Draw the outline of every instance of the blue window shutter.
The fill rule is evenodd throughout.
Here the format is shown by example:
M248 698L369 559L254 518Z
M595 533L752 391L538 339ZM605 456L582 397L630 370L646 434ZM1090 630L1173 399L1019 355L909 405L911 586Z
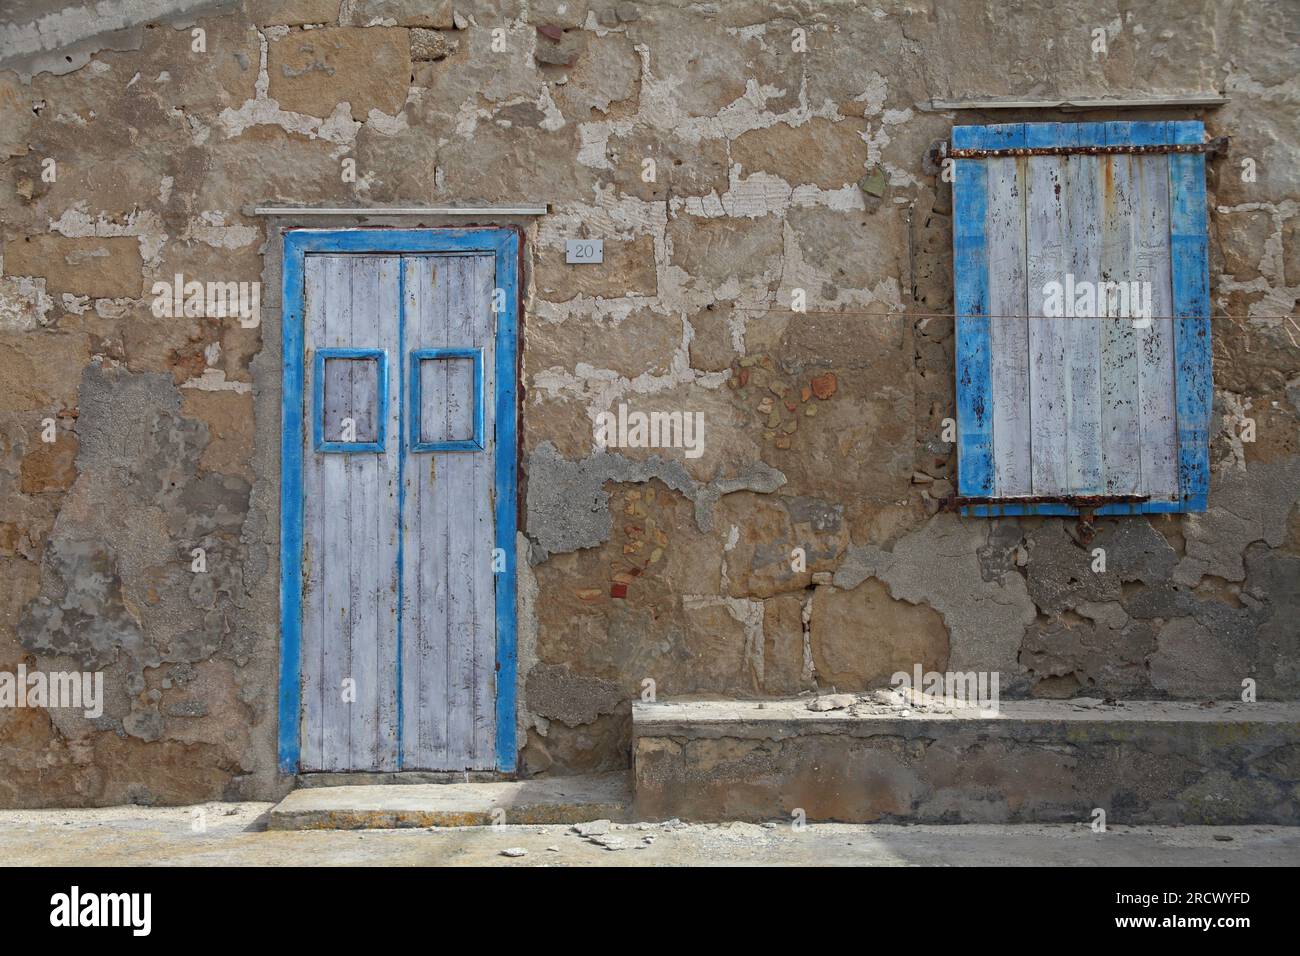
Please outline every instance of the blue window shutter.
M1024 254L1030 259L1029 223L1035 194L1026 180L1028 164L1011 174L1008 159L955 158L954 197L954 271L959 495L993 500L963 507L963 513L975 515L1074 514L1079 510L1069 499L1094 494L1147 494L1150 500L1112 502L1093 509L1098 515L1205 510L1207 497L1209 419L1212 400L1204 153L1168 153L1168 238L1167 275L1150 281L1166 304L1153 311L1168 318L1156 338L1166 359L1154 373L1149 358L1139 361L1139 373L1124 372L1133 359L1118 358L1112 342L1098 358L1097 375L1079 377L1090 353L1076 348L1089 337L1076 331L1047 336L1049 347L1029 346L1055 358L1057 378L1042 379L1054 387L1032 393L1057 416L1063 399L1069 411L1069 483L1060 482L1060 468L1051 469L1040 492L1037 468L1031 488L1019 487L1016 468L1005 472L1008 445L1021 457L1027 440L1031 457L1043 454L1039 435L1011 443L1006 436L1023 425L1024 415L1006 414L1007 375L1005 342L1024 349L1023 330L1012 336L990 312L1042 316L1030 310L1031 278L1025 262L1025 311L1006 309L1016 297L1003 278L1006 261L1017 262L1017 252L1007 241L1007 222L1019 214L1005 204L1012 184L1026 194ZM1057 147L1159 146L1203 143L1204 129L1199 121L1020 124L954 127L951 142L954 151ZM1038 224L1039 273L1046 250L1048 272L1096 271L1075 280L1135 281L1139 275L1160 275L1134 267L1127 275L1102 274L1098 259L1099 229L1076 211L1064 219L1059 210L1051 218L1075 253L1064 255L1051 241L1059 234ZM1071 152L1070 175L1088 189L1104 175L1107 190L1096 198L1111 203L1111 167L1118 183L1126 168L1109 158L1083 154L1097 172L1090 173ZM1077 471L1081 464L1096 469L1097 454L1074 429L1077 420L1094 435L1110 434L1109 460L1103 456L1104 487L1096 486L1096 471ZM1146 175L1139 196L1153 197L1149 169L1164 171L1164 161L1134 160L1131 175ZM1102 376L1101 419L1071 407L1070 390L1096 408L1097 376ZM1141 374L1141 386L1124 385L1122 396L1105 393L1105 383L1123 382L1125 374ZM1138 432L1113 432L1107 421L1117 415L1139 425ZM1141 463L1137 478L1113 471L1117 461L1131 466L1135 456ZM1163 226L1165 191L1161 185L1152 201ZM1051 462L1061 456L1060 440L1045 442ZM1150 217L1147 234L1123 239L1151 248ZM1044 434L1058 434L1065 426L1053 421ZM1059 197L1068 176L1054 174ZM1150 396L1164 396L1153 414ZM1033 381L1042 366L1030 365L1029 376ZM1062 351L1068 368L1059 379ZM1076 209L1093 210L1086 200ZM1044 418L1032 415L1042 431Z

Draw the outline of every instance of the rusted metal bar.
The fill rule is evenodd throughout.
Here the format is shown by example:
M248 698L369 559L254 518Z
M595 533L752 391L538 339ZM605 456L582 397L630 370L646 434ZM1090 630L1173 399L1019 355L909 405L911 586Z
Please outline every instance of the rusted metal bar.
M1226 152L1229 138L1225 136L1200 144L1118 145L1112 146L1064 146L994 149L949 149L946 155L960 159L974 159L1031 156L1088 155L1202 153L1213 155Z
M984 505L999 506L1046 504L1062 504L1077 508L1083 511L1090 511L1109 504L1131 504L1149 501L1151 495L1090 495L989 497L963 496L954 493L940 500L940 511L955 511L963 507Z

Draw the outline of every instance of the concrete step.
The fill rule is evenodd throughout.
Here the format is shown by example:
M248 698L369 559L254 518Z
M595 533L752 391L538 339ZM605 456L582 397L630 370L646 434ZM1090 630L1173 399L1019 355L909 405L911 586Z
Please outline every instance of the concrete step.
M314 787L293 791L271 811L268 828L282 830L329 829L370 829L478 826L500 822L508 824L565 824L607 819L622 821L628 818L631 797L627 772L577 777L538 778L522 781ZM497 809L504 810L504 818L493 817Z
M1093 821L1097 807L1105 811L1107 822L1119 824L1300 824L1300 703L1189 703L1126 701L1111 706L1099 701L1003 701L995 716L960 707L945 713L879 705L862 694L852 706L820 712L808 709L809 699L753 702L723 701L636 703L633 710L634 810L637 819L788 821L801 810L809 822L1033 823Z

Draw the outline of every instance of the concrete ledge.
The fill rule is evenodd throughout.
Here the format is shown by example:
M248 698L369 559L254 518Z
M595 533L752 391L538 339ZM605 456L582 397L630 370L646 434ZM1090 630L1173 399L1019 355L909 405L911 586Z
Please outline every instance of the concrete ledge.
M498 822L492 814L498 809L504 810L505 824L568 824L603 819L626 820L630 803L629 780L626 772L570 778L541 778L510 782L316 787L293 791L271 811L267 827L278 830L331 829L376 829L481 826Z
M1089 821L1095 808L1105 809L1109 823L1300 824L1300 703L1215 704L1133 701L1108 706L1099 701L1004 701L995 717L962 708L949 713L870 712L870 706L815 712L803 700L762 702L702 701L633 705L634 809L638 819L735 820L787 820L800 809L811 822L1028 823Z

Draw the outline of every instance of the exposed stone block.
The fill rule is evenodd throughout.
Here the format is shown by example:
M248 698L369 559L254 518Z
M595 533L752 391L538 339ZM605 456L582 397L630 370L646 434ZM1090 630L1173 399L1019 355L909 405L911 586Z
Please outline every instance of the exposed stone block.
M731 159L741 166L741 176L750 176L757 172L778 176L791 185L810 184L833 189L858 182L864 176L867 148L863 135L865 128L861 122L846 120L834 123L816 117L799 126L777 123L765 128L742 133L732 144Z
M272 26L279 25L298 26L306 24L337 24L340 10L340 0L248 0L248 13L251 20L259 26Z
M930 608L899 601L889 596L886 585L873 578L848 591L818 586L812 602L811 644L819 688L832 687L843 692L889 686L891 675L900 671L911 673L916 664L921 664L923 672L942 671L948 666L949 640L942 616Z
M566 264L563 245L539 251L537 286L543 297L552 301L567 301L578 296L617 298L629 296L654 296L657 290L657 264L653 239L648 236L632 240L605 240L603 262L595 264Z
M44 277L48 292L66 292L98 298L139 298L143 291L142 264L138 239L125 237L99 238L70 238L53 234L40 234L6 242L4 246L4 268L7 275Z
M353 120L364 120L372 108L393 116L401 111L406 101L411 72L409 31L398 28L354 28L341 27L295 32L271 40L268 51L269 95L278 101L282 109L317 117L329 117L340 102L349 103Z

